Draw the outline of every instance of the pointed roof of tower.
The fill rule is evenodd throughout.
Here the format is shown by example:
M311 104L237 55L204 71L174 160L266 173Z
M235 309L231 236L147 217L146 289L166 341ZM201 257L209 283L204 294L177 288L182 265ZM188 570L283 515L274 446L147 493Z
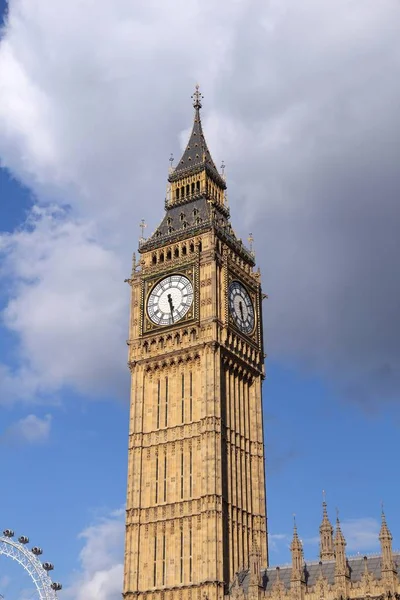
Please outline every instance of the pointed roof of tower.
M322 521L320 526L320 530L322 529L333 530L332 525L329 519L329 518L327 510L327 504L326 499L325 492L323 492L323 501L322 505L323 509L323 516Z
M336 524L336 528L335 537L334 542L335 540L335 545L339 544L345 546L346 542L340 526L340 523L339 518L337 515Z
M323 515L321 524L319 528L320 536L320 556L321 560L330 560L334 558L333 532L333 528L328 516L326 498L324 490L323 493L323 501L322 505L323 511Z
M169 177L169 181L171 182L206 168L207 173L225 190L226 184L223 178L218 171L212 158L206 142L202 127L200 112L202 106L201 101L203 97L197 84L195 91L192 97L194 109L195 109L193 127L186 147L181 158L176 167Z
M301 541L299 538L297 528L296 520L294 520L293 535L293 536L290 548L291 552L298 550L302 552L302 550L303 550Z
M379 536L380 541L388 540L392 541L392 536L387 524L385 514L382 508L381 517L381 526Z

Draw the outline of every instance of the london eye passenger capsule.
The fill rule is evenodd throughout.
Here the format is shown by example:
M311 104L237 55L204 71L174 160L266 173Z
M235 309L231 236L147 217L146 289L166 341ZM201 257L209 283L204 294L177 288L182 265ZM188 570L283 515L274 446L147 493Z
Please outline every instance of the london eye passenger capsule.
M26 536L20 536L18 539L19 542L24 545L29 543L29 538Z
M3 535L6 537L11 538L15 536L14 531L10 529L7 529L3 531Z
M35 556L39 556L39 555L43 554L43 552L41 548L34 546L36 547L33 547L31 551L32 551L32 552Z
M53 584L52 582L51 588L56 591L58 591L62 590L62 586L61 583L55 582Z

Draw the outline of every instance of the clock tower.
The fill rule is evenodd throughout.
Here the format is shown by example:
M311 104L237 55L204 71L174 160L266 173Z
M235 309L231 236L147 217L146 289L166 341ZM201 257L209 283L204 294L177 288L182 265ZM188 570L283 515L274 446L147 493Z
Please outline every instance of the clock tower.
M189 141L176 168L170 170L164 218L152 236L139 244L140 262L134 265L129 283L131 287L131 313L128 345L131 386L124 590L124 599L169 600L221 600L236 573L249 566L249 557L257 553L262 565L267 565L266 510L262 402L264 366L260 273L254 271L254 256L234 234L227 205L225 176L216 169L205 140L200 117L201 95L197 86L194 95L194 122Z

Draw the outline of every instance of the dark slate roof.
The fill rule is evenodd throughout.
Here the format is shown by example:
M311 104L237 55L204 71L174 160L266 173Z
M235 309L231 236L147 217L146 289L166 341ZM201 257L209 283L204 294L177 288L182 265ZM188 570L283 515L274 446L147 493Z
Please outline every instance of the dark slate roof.
M335 564L335 560L322 562L321 567L318 561L306 563L304 569L304 579L308 587L314 586L320 577L321 569L323 577L327 579L329 584L334 584ZM364 572L364 556L348 557L348 563L350 574L350 581L355 582L360 581ZM262 571L262 578L263 586L266 591L270 591L277 580L278 572L277 567L271 567ZM381 579L381 558L378 554L367 558L368 572L374 575L375 579ZM285 588L290 588L291 569L291 565L286 565L279 568L279 580L284 584ZM238 575L238 581L246 594L248 590L249 580L249 571L244 571ZM400 568L400 553L396 553L393 558L397 568Z
M212 158L208 148L202 128L200 113L200 103L195 106L194 121L192 131L188 143L180 160L177 166L169 177L169 181L175 181L181 177L191 174L191 172L196 172L200 169L206 168L209 175L219 183L221 187L226 188L225 182L219 173Z
M155 241L165 241L166 237L171 242L185 235L190 235L193 230L200 229L211 226L210 205L206 198L200 194L188 202L169 206L161 223L150 238L140 246L141 252L146 251L151 248ZM228 219L228 212L222 207L219 211L216 207L216 216L217 222L223 227L230 227Z

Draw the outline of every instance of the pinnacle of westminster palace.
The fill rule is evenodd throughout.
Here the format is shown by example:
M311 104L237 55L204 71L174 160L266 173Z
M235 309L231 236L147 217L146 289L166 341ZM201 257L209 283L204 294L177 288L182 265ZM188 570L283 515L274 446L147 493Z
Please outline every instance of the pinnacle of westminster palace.
M380 534L381 554L370 557L346 557L346 542L338 518L335 531L329 519L325 495L323 500L319 560L306 562L296 524L291 545L292 565L271 568L268 564L267 530L262 405L262 383L265 376L264 361L261 276L255 265L252 234L248 250L232 229L227 201L224 165L220 174L207 147L201 121L202 96L197 85L193 95L194 121L189 140L176 167L170 168L164 214L158 227L146 241L142 235L139 247L140 261L135 258L130 279L131 301L128 347L131 378L126 525L123 597L127 600L348 600L400 600L398 569L400 555L392 550L392 537L383 512Z

